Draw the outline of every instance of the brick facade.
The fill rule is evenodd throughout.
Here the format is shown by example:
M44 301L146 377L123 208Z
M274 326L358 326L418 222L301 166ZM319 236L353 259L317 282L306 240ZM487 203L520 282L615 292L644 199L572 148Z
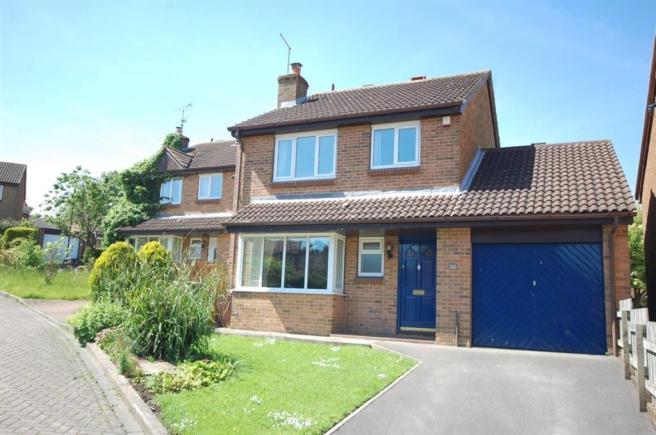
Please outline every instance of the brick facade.
M170 204L163 206L160 212L163 215L178 215L204 213L211 213L228 212L233 209L233 199L235 182L234 177L234 170L226 170L222 171L210 171L199 173L186 174L181 176L182 180L182 193L181 204L177 205ZM198 200L199 175L221 173L223 177L221 198L217 200Z
M369 335L395 335L397 323L397 295L398 255L394 254L392 259L384 255L384 278L370 278L358 277L358 249L359 237L355 235L347 236L345 259L346 329L349 333ZM394 253L398 253L398 235L394 234L385 236L385 244L391 246Z
M613 227L612 225L605 225L602 229L603 239L602 243L603 255L604 283L605 294L607 345L610 353L613 349L613 325L616 317L615 313L617 309L617 301L631 297L630 261L629 256L628 229L628 225L619 225L615 231L613 239L614 256L611 260L609 237ZM612 298L611 261L613 261L615 278L615 302ZM619 330L619 327L617 327L616 334Z
M437 303L436 312L437 316L436 333L435 337L438 344L451 345L456 345L456 311L458 315L458 346L471 346L472 334L472 256L471 233L470 228L446 228L437 230L437 264L436 271L437 295L436 299Z
M0 219L9 219L18 220L23 217L23 207L25 203L26 195L26 176L24 176L22 181L19 185L9 184L2 184L3 188L2 198L0 201Z
M231 328L242 329L321 335L343 332L340 328L343 324L344 310L343 295L336 295L292 293L273 293L232 291L232 299Z
M466 173L477 147L487 148L495 146L495 137L488 90L487 86L475 96L465 110L463 115L451 117L451 125L443 126L441 117L421 118L420 166L416 168L387 169L382 171L370 170L371 142L371 124L362 124L338 128L336 178L331 180L273 183L273 163L275 143L275 135L258 135L241 139L243 154L240 158L240 190L239 207L250 204L251 198L281 194L336 192L366 190L398 190L411 188L455 187L460 185L462 175Z

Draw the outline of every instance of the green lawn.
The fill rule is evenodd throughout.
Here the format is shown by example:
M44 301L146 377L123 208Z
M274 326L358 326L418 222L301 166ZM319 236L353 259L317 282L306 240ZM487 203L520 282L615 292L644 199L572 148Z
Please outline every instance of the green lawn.
M0 290L8 292L20 297L27 298L50 299L63 299L68 300L83 299L87 299L90 297L88 283L88 272L80 272L73 270L60 271L50 285L46 285L44 281L43 275L33 271L19 271L2 268L0 271Z
M157 396L156 401L160 406L164 422L171 431L184 433L240 433L249 434L272 433L323 433L414 365L414 361L389 352L379 351L360 346L336 346L230 336L221 336L212 338L212 350L239 361L236 373L223 383L198 390Z

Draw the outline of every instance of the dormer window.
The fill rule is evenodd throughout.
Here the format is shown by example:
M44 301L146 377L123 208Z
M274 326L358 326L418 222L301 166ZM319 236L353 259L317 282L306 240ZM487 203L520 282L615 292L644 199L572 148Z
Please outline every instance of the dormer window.
M334 178L336 169L337 131L331 130L276 136L273 181L290 181Z
M419 121L412 121L410 122L388 124L378 124L372 126L371 165L371 169L385 169L390 168L419 166L420 162L420 125Z

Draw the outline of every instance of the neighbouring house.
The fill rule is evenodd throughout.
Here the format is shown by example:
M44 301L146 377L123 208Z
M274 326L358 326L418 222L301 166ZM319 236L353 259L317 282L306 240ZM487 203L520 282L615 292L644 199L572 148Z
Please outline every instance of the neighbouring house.
M0 162L0 219L7 219L18 220L29 217L29 207L25 204L26 196L26 188L27 166L22 164L7 162Z
M120 233L128 238L137 249L150 241L156 240L169 250L176 261L188 260L202 263L231 262L231 236L226 233L223 222L232 215L236 148L235 141L216 141L189 146L189 139L183 136L183 148L179 150L166 146L158 163L158 171L166 175L165 181L161 185L160 196L161 208L155 217L132 227L121 228Z
M649 310L652 321L656 321L656 129L654 129L654 121L656 117L656 39L655 37L649 80L648 91L638 172L635 198L642 204L646 276Z
M298 63L292 65L293 73L278 77L278 108L228 128L238 143L236 213L222 225L237 236L233 276L231 328L323 335L338 333L390 336L421 335L447 345L479 346L602 354L612 349L616 301L630 296L627 226L632 220L635 204L610 140L504 147L500 145L491 72L487 71L436 78L418 77L399 83L307 95L308 84Z
M80 239L63 235L60 228L45 219L37 216L34 220L34 225L38 230L37 243L44 248L49 244L56 244L58 248L57 256L61 259L62 262L70 261L76 264L80 258Z

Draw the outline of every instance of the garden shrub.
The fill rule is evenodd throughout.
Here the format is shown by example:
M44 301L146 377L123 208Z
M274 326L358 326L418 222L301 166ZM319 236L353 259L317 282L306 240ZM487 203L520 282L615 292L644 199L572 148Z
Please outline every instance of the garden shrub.
M13 255L15 259L13 267L18 268L31 268L40 269L44 263L44 258L42 249L33 239L29 238L27 239L13 239L11 243L17 246L12 246L9 250Z
M17 238L30 239L36 240L38 233L38 229L31 227L19 226L7 228L4 232L3 239L3 244L5 247L9 246L12 241Z
M172 373L166 372L161 372L155 375L149 377L146 381L147 388L154 394L175 393L185 390L191 390L206 387L220 382L228 378L234 371L236 363L226 358L222 358L214 361L202 360L191 362L185 362L177 366L177 371Z
M172 268L172 258L170 253L166 249L166 248L156 241L151 241L141 247L137 254L138 257L142 262L150 267L166 270Z
M139 273L140 266L135 252L132 246L126 242L116 242L106 249L95 262L91 273L89 277L89 284L93 300L98 301L104 299L121 303L125 302L127 297L126 295L136 278L134 275Z
M80 344L84 346L88 342L93 341L98 333L108 328L116 327L122 324L126 321L128 314L127 309L121 305L116 303L105 301L99 301L91 304L82 309L79 313L68 319L68 323L73 327L73 331Z
M193 272L191 266L184 266L176 270L176 275L164 274L155 269L143 268L140 279L134 283L136 287L130 292L128 304L130 313L127 325L129 335L134 341L133 349L137 354L170 361L177 361L187 356L193 348L201 351L207 348L208 339L212 332L214 306L217 296L217 285L220 280L219 273L214 271L198 280L191 280Z

